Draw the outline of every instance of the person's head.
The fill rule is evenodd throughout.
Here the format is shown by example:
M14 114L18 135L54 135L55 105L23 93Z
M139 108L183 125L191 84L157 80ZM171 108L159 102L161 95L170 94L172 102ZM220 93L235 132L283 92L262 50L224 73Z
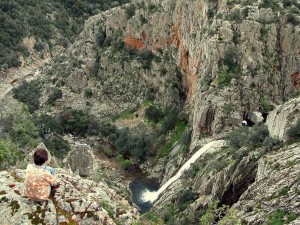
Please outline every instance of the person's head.
M46 150L42 149L36 149L36 151L34 153L34 163L37 165L43 165L48 159L48 152Z

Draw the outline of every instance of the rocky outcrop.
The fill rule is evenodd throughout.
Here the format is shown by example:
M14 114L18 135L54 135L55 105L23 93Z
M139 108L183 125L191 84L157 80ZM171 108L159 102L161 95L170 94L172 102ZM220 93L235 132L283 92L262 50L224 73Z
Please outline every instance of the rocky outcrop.
M9 224L13 225L22 224L47 224L51 225L74 224L105 224L107 225L124 224L131 225L140 218L136 209L130 206L128 202L105 184L101 182L97 183L93 181L80 178L79 176L62 169L56 169L61 185L54 194L50 196L49 200L39 203L31 201L23 195L23 181L25 177L25 170L4 171L0 172L0 203L1 224Z
M98 167L98 165L96 159L90 146L86 144L76 144L71 148L73 148L68 154L68 155L64 160L64 164L66 164L66 167L71 169L74 173L78 173L81 177L87 177L93 174L97 171Z
M281 148L276 152L269 154L265 157L260 159L258 163L257 175L256 176L255 181L241 197L239 201L232 207L237 210L238 210L239 214L248 225L262 224L266 219L266 215L270 215L280 209L284 211L286 216L293 213L300 216L300 200L299 196L300 186L299 178L300 174L300 149L299 144L294 144L289 146ZM299 224L299 219L291 223L292 224Z
M300 117L300 97L298 97L288 102L283 105L279 105L268 115L266 123L267 126L271 137L276 138L283 141L287 141L288 139L287 132L289 128L296 124Z

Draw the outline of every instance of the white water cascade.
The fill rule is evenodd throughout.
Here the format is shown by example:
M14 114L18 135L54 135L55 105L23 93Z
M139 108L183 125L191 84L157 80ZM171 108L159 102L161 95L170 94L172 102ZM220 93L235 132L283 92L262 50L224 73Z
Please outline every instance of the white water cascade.
M204 153L208 150L212 148L219 148L225 145L226 142L223 140L216 140L218 141L214 141L210 142L198 150L178 171L175 176L171 177L158 191L152 192L153 191L146 190L143 192L141 197L144 202L149 202L149 201L153 203L154 201L158 199L158 198L169 186L170 185L180 177L184 172L185 171L189 169L192 163L193 163Z

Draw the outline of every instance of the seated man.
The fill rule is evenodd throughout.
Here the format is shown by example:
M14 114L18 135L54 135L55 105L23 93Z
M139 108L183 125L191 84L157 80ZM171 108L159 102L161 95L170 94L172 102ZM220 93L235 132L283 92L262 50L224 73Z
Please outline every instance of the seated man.
M54 169L50 167L43 166L44 163L48 161L48 154L46 150L42 149L37 149L34 154L34 161L35 165L29 163L26 170L26 175L24 183L24 192L26 196L30 199L36 201L40 201L47 200L50 194L52 188L58 188L59 186L57 176L54 175Z

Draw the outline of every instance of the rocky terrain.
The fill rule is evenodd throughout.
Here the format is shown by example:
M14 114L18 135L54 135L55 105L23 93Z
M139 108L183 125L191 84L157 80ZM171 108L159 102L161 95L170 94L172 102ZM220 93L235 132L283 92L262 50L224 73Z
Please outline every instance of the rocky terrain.
M55 223L75 221L79 223L101 223L106 218L108 224L113 223L130 224L134 221L144 224L277 224L299 224L300 208L299 158L300 60L300 7L299 1L245 1L226 0L174 1L136 0L95 15L85 21L84 29L71 46L40 68L40 73L33 87L39 88L35 103L21 99L29 108L29 113L38 116L45 114L54 117L64 125L63 131L53 125L48 132L46 122L42 127L46 133L40 139L53 140L64 133L63 140L70 142L65 133L84 136L82 140L112 156L122 153L126 157L122 162L134 162L163 184L172 177L189 157L206 143L220 139L227 140L227 145L219 151L206 153L199 158L190 170L168 188L154 204L145 220L139 221L139 214L127 203L120 207L123 198L108 190L104 183L97 183L83 179L78 181L79 193L70 193L63 188L58 196L67 196L75 201L61 203L54 207L63 197L50 201L51 209L43 204L41 213L46 221L51 220L46 211L56 212ZM22 178L24 171L0 172L5 185L0 199L10 206L2 209L4 215L21 216L16 212L29 202L25 198L14 199L21 190L21 182L12 188L9 182L16 182L13 173ZM88 149L84 147L83 153L75 147L69 154L69 160L62 161L60 165L86 178L98 169ZM171 108L177 108L175 120L184 121L184 131L175 136L178 125L160 134L168 120L160 121L159 108L165 113ZM79 114L84 121L83 114L91 116L95 125L102 122L100 127L86 127L82 124L74 132L69 128ZM105 193L107 203L114 213L106 212L96 189ZM84 192L84 184L93 186L84 199L87 204L79 203L78 196ZM37 206L34 210L24 212L22 217L29 221L36 214ZM151 122L146 117L150 105L157 107ZM61 178L73 176L67 170L60 169ZM131 134L138 146L125 143ZM91 164L87 166L85 162L75 163L84 155ZM162 137L170 147L163 153ZM101 149L102 143L110 143L110 149ZM120 195L126 193L126 187L118 187ZM250 126L241 127L242 120L246 120ZM127 153L126 146L132 146L133 152ZM70 109L78 110L78 114L71 114ZM187 132L191 134L189 139L184 137ZM144 154L140 146L149 151ZM48 149L57 153L58 149ZM123 112L132 112L129 116ZM81 133L82 129L90 132ZM155 144L148 147L149 142Z
M59 176L61 186L54 195L51 195L49 200L41 203L33 202L23 195L23 181L25 177L25 171L17 169L15 170L0 172L1 189L0 194L0 199L1 205L0 209L1 215L1 224L78 224L105 224L109 225L118 224L132 224L139 219L138 210L127 203L129 202L119 195L105 183L82 179L79 175L75 175L70 171L58 169L55 171Z

